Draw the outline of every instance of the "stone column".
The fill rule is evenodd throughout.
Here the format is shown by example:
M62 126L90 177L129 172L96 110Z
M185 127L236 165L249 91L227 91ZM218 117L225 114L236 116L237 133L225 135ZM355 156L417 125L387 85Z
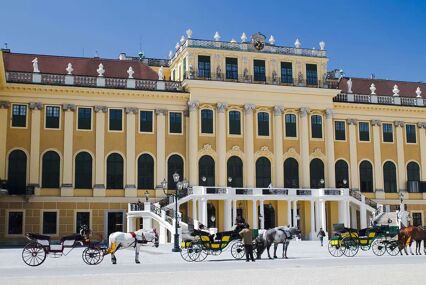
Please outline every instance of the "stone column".
M227 103L217 103L217 114L216 137L216 144L217 158L217 162L218 178L216 182L216 186L227 187L227 179L226 174L227 176L226 153L226 116L225 112L227 107Z
M72 178L73 170L73 138L74 122L73 118L74 116L74 112L76 108L74 104L63 104L62 108L64 112L64 145L63 176L61 188L61 196L74 196L73 189L73 176Z
M420 155L420 159L421 177L421 181L426 181L426 122L420 122L419 124L418 122L419 133L419 137Z
M233 210L232 221L232 225L235 225L236 224L237 210L237 200L233 200L233 206L232 204L233 209L231 210Z
M194 199L192 201L192 219L194 220L198 220L197 217L197 201L198 200Z
M198 145L198 123L197 125L198 117L198 111L199 102L195 101L188 102L189 114L189 156L189 181L190 185L198 185Z
M359 190L359 176L358 174L359 170L358 166L357 149L357 133L356 135L357 129L356 131L357 120L355 119L348 119L347 122L349 126L349 135L350 157L350 187L354 190Z
M95 139L96 143L95 160L95 183L94 187L93 196L105 196L106 193L105 188L105 153L104 149L105 131L105 114L108 110L106 106L95 106L94 110L96 114L96 130Z
M366 228L368 223L367 222L367 212L365 204L365 196L361 196L360 216L360 228L362 229Z
M326 181L326 186L331 187L329 188L334 188L336 187L335 180L335 164L334 141L334 137L333 130L334 132L333 121L333 113L332 109L326 109L326 147L327 163L327 167L328 179L324 180Z
M6 174L6 159L7 161L6 152L7 135L8 121L9 123L8 116L8 110L11 104L7 101L0 101L0 184L2 183L1 182L7 179Z
M348 219L347 215L346 202L345 200L342 200L338 202L339 208L339 223L342 223L346 226L344 227L348 227L351 226L347 223Z
M245 120L244 145L244 149L246 160L244 168L247 172L243 175L246 179L246 187L255 187L255 172L254 149L254 131L253 112L254 108L255 110L255 105L251 104L244 104L245 114Z
M374 161L375 191L379 192L383 192L384 187L382 166L381 151L381 121L379 120L373 120L371 121L373 132L373 137L374 157Z
M293 227L297 227L298 226L297 213L297 200L294 200L293 203Z
M29 108L31 111L31 137L30 154L30 158L29 162L30 166L29 168L30 172L29 185L35 187L35 195L39 194L40 180L39 182L40 172L40 139L41 117L41 110L43 106L41 102L33 102L29 104Z
M301 162L302 188L310 188L310 178L309 155L309 123L308 118L309 108L305 107L300 108L300 144Z
M358 228L356 214L356 208L354 207L352 207L350 208L351 212L351 220L350 227L355 229Z
M126 172L125 195L127 197L137 197L136 176L136 161L135 146L136 124L136 114L138 113L138 109L134 107L125 107L126 117Z
M292 211L291 213L292 207L292 201L290 200L286 201L288 202L287 211L288 209L287 214L288 224L289 226L293 226L292 219Z
M397 164L398 186L398 190L401 191L406 191L406 185L407 181L406 176L405 157L404 150L404 137L403 133L404 127L405 125L403 121L395 121L394 124L395 125L397 149Z
M273 124L274 130L273 135L274 139L273 143L274 153L274 163L275 167L274 171L275 171L274 179L273 183L274 187L284 187L283 161L283 123L282 114L284 110L283 106L274 106L274 126Z
M265 222L264 207L264 202L263 200L259 200L259 210L261 218L260 220L261 224L258 226L262 229L265 229L264 222Z
M314 240L316 236L315 221L315 213L314 200L311 200L310 203L310 237L311 240Z
M165 135L166 131L165 116L167 114L167 110L163 109L155 109L156 117L156 160L157 158L156 165L156 185L161 185L162 180L167 178L166 170L165 151Z
M226 200L224 200L224 230L227 231L231 230L232 226L231 211L232 211L231 206L232 201L228 199Z
M321 226L325 232L327 232L327 228L326 211L325 202L324 200L320 200L319 203L320 221Z
M259 228L258 221L258 217L257 212L258 214L257 207L257 202L256 200L252 200L252 227L253 229L257 229Z

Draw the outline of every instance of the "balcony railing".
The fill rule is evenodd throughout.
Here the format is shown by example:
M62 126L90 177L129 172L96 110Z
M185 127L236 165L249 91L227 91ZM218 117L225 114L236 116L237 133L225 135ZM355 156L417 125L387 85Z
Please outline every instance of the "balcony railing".
M397 96L391 96L369 95L362 94L344 93L340 93L332 100L335 102L350 102L368 104L396 105L407 106L426 107L426 99L420 98L407 97Z
M288 80L288 78L283 79L278 76L257 76L245 74L241 74L230 76L225 73L211 73L199 71L195 70L196 71L190 71L185 73L184 76L186 79L197 80L219 81L232 82L244 83L257 84L274 85L287 86L306 87L315 88L320 88L337 89L337 82L316 80L309 79L309 80L298 78L292 78L292 80Z
M26 83L33 84L56 85L70 86L87 87L98 87L118 89L126 89L147 90L164 91L183 92L182 87L180 82L172 81L163 81L139 79L101 77L57 74L38 73L18 72L10 71L6 73L6 78L8 83Z

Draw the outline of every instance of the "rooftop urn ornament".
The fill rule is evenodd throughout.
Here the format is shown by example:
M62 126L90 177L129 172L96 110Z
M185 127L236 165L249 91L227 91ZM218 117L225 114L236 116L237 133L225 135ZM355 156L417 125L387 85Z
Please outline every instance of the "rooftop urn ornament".
M180 41L180 44L183 44L185 42L185 38L182 34Z
M180 46L178 41L175 46L175 49L178 50Z
M247 41L247 36L244 31L241 36L241 41L242 43L246 43Z
M295 48L301 48L301 43L299 39L300 38L297 38L294 44L295 46Z
M371 93L371 95L376 95L375 90L376 92L376 88L374 83L371 83L370 89Z
M400 90L399 90L397 85L395 84L392 91L393 92L393 96L399 96L399 94Z
M275 39L273 35L271 35L269 39L269 44L274 45L275 45Z
M38 67L38 59L37 57L32 60L33 68L33 72L35 73L39 73L40 71Z
M324 50L325 48L325 42L324 41L320 41L319 46L320 46L320 50Z
M353 93L352 88L352 81L350 77L349 80L347 82L347 92L349 93Z
M162 65L159 69L158 74L158 80L164 80L163 67Z
M421 98L422 91L421 91L420 87L417 87L416 92L416 98Z
M168 56L170 60L173 56L173 53L170 49Z
M127 71L128 75L129 80L130 79L133 79L134 70L133 70L132 66L130 66Z
M187 37L188 39L192 38L192 30L191 29L187 29L186 32Z
M231 43L237 43L237 42L233 37L230 42Z
M68 63L66 70L67 71L67 75L72 75L72 73L74 70L71 63Z
M105 72L105 71L104 67L102 63L100 63L98 67L97 72L99 77L103 77L103 75Z
M214 40L216 41L220 41L221 37L219 33L219 32L216 31L214 35Z

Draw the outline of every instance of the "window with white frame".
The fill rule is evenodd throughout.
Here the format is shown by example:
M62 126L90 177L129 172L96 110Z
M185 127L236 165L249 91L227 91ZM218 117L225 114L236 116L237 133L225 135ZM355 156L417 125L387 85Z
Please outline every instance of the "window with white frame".
M12 104L12 127L26 127L27 119L27 105Z

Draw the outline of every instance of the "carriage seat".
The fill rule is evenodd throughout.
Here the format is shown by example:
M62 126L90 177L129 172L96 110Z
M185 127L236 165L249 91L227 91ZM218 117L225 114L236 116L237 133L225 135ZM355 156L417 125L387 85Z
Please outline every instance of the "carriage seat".
M45 240L50 241L50 236L44 235L33 233L27 233L27 236L31 239L41 240Z
M83 240L83 237L79 234L74 234L70 235L62 237L60 241L62 242L67 241L73 240L75 241L79 241Z

